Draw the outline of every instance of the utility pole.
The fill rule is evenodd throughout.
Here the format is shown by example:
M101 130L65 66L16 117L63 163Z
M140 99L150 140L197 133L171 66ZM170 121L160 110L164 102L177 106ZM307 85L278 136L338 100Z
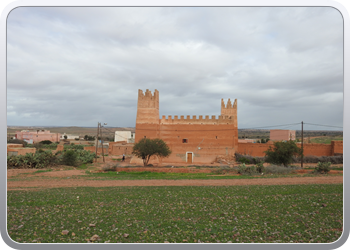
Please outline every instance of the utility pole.
M95 151L95 162L97 162L97 154L98 144L98 140L99 132L100 124L98 121L97 132L96 138Z
M301 146L302 151L301 160L301 168L303 168L303 120L301 123L301 135L302 139Z
M101 140L102 150L103 162L105 162L104 153L104 148L102 135L102 131L101 127L102 127L100 123L100 129L101 133L100 131L101 136Z

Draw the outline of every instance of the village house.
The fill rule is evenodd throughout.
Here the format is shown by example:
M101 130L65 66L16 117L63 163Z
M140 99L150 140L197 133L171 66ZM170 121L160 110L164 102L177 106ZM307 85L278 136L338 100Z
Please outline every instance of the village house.
M48 140L54 142L59 142L60 140L60 133L50 133L50 131L48 130L37 130L33 131L27 130L24 130L20 131L16 131L16 139L23 140L30 144L36 143L41 141Z

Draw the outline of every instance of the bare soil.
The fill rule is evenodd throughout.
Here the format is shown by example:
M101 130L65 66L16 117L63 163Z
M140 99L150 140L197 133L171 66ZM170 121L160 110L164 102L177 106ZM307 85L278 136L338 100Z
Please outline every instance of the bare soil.
M85 170L69 170L59 169L48 172L33 173L38 170L28 169L9 169L7 172L9 178L19 178L23 180L19 181L7 181L7 190L28 189L33 190L33 188L47 188L70 187L82 187L86 186L93 187L122 186L219 186L242 185L283 185L306 184L328 184L343 183L343 176L338 175L332 176L308 177L298 177L297 174L293 177L269 178L243 179L230 179L208 180L90 180L70 178L74 176L85 175ZM190 172L195 172L200 171L199 169L194 169ZM31 179L27 178L35 176L40 178ZM169 168L168 171L175 171L176 169ZM332 173L336 174L343 171L335 171ZM301 170L299 171L303 172L306 170Z

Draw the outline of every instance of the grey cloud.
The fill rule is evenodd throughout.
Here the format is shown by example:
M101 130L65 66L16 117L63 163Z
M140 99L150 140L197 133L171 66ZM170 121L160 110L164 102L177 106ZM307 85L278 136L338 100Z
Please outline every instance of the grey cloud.
M336 10L329 8L173 8L33 8L22 8L12 11L8 19L8 83L8 124L19 123L37 123L71 125L95 126L97 119L121 126L134 126L136 114L137 89L160 90L160 115L219 115L221 98L238 99L239 124L250 127L257 121L273 115L269 123L277 124L289 120L311 117L302 106L306 104L313 115L314 122L322 122L328 113L335 125L342 125L342 112L332 112L329 107L342 107L343 77L342 47L343 43L342 18Z

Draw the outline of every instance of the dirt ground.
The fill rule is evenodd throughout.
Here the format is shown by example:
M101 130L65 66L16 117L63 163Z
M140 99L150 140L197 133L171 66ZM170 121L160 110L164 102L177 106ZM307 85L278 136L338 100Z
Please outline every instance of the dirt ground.
M267 178L245 179L192 180L88 180L71 177L82 175L86 175L86 169L82 170L72 169L67 169L67 166L59 166L54 168L49 172L37 172L39 169L7 169L7 179L13 178L20 179L20 181L7 181L7 190L24 189L33 190L33 188L47 188L70 187L81 187L85 186L94 187L121 186L218 186L241 185L280 185L303 184L328 184L343 183L343 176L338 175L332 176L308 177L302 177L298 178L297 174L304 174L313 170L299 170L295 177ZM210 173L211 169L198 169L193 166L188 166L184 168L175 168L180 164L174 164L173 168L164 168L164 166L156 166L144 168L126 168L118 170L120 171L145 171L168 172L193 173L199 172L206 173ZM88 170L94 172L100 172L104 166L119 164L119 167L130 166L130 158L127 157L126 162L118 162L112 159L120 158L113 156L105 157L105 163L101 157L93 165L93 170ZM314 167L318 164L313 164L307 163L303 167ZM343 171L331 170L330 174L338 174ZM223 166L219 163L209 164L212 166ZM31 179L28 177L36 177ZM344 164L338 164L341 166Z

